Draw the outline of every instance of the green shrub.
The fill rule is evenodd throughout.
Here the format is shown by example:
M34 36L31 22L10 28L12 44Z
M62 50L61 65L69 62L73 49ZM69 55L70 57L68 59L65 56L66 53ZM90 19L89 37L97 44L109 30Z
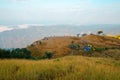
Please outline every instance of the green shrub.
M80 47L81 46L77 43L73 43L75 42L73 40L69 46L69 48L70 48L72 52L71 51L72 54L76 52L77 51L79 51Z
M104 48L95 48L95 51L104 51L110 49L106 47L102 47Z
M49 52L47 50L44 54L44 57L42 58L46 58L51 59L53 56L53 52Z
M31 52L25 48L21 48L20 50L20 48L16 48L16 49L7 50L3 49L0 49L0 58L22 58L29 59L33 56L31 56Z
M80 49L80 45L78 44L72 43L69 45L70 49L75 50L79 50Z

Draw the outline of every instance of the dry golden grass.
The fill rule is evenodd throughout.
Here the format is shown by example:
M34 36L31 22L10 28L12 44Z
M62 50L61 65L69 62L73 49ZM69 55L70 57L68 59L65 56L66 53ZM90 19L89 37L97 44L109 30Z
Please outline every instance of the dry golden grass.
M53 38L49 38L48 40L41 40L42 44L36 44L33 46L29 46L28 48L32 53L33 56L38 56L43 55L46 51L50 51L55 53L54 57L55 56L61 56L62 54L62 56L70 53L71 51L69 47L69 45L70 45L72 41L78 42L79 40L79 39L78 37L76 41L76 36L75 38L73 37L51 37Z
M82 49L85 43L91 44L95 47L105 47L109 48L113 47L120 48L119 45L120 47L120 41L119 39L111 38L113 37L102 36L94 35L93 34L83 37L68 36L66 37L62 36L64 37L53 37L49 38L46 40L42 40L41 39L41 44L39 44L40 41L37 41L32 44L33 45L28 47L28 48L32 53L33 56L39 56L43 55L46 51L54 52L55 53L54 56L55 57L67 55L71 53L71 48L70 50L69 46L73 40L74 42L75 43L80 44L81 49Z
M66 56L66 57L54 59L48 60L37 60L39 61L31 60L21 60L15 59L7 60L0 60L0 80L120 80L120 61L114 60L113 59L99 58L85 57L79 56Z

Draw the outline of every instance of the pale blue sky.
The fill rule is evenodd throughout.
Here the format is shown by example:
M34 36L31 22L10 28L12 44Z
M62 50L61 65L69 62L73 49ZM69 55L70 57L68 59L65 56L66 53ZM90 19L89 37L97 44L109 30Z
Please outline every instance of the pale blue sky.
M120 24L120 0L0 0L0 25L8 24L12 25L17 24Z

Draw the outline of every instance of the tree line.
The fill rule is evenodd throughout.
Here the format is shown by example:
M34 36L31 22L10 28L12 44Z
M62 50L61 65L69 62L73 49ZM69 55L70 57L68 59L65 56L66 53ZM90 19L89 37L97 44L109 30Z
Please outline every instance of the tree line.
M5 58L15 58L28 59L32 58L31 53L30 51L25 48L17 48L15 49L0 49L0 58L4 59Z
M32 56L30 51L28 49L24 48L17 48L15 49L0 49L0 59L12 59L12 58L16 59L14 58L19 59L31 59L35 60L44 59L51 59L52 58L54 53L52 52L46 51L43 56L37 56L39 57Z

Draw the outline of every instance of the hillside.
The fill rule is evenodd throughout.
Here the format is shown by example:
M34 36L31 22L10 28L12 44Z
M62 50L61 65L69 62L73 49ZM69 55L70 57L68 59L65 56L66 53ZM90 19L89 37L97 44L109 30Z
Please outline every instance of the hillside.
M82 37L81 40L85 41L85 42L93 44L94 46L103 47L103 46L106 47L119 47L120 45L120 40L118 39L113 38L111 37L105 36L91 35L87 35L89 36Z
M113 53L115 51L117 55L116 56L120 57L120 40L118 39L117 39L110 37L104 36L100 36L92 34L87 36L81 37L70 36L56 37L51 37L45 38L41 40L35 42L29 46L28 47L28 48L32 53L33 56L42 56L46 51L53 52L54 52L54 57L62 56L66 55L71 54L71 50L72 51L69 46L70 46L70 45L73 41L75 44L79 44L80 45L80 49L76 52L74 53L81 54L85 52L83 52L83 48L86 44L90 44L94 46L92 47L99 48L110 48L110 50L104 51L104 53L108 53L112 52ZM100 53L102 52L98 52L96 53Z
M16 59L6 60L0 60L0 80L120 80L120 61L111 59L101 58L84 57L80 56L66 56L66 57L54 59L48 60L40 60L36 61L30 60L20 60Z

